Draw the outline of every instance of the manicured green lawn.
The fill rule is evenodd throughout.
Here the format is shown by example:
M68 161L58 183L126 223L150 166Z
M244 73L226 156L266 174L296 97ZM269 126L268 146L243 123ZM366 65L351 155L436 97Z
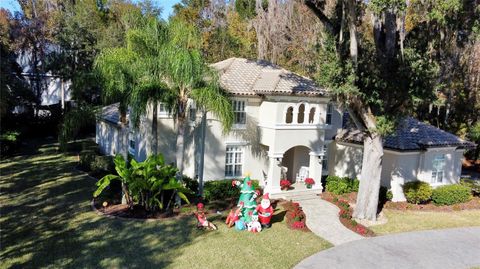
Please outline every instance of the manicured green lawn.
M369 227L377 234L385 234L423 230L438 229L459 227L480 226L480 210L470 210L447 212L430 212L408 211L403 211L384 209L384 213L388 219L388 223Z
M63 155L56 152L54 144L40 144L35 150L34 155L24 155L0 161L0 196L1 212L0 223L1 233L0 268L9 268L154 268L290 268L306 257L331 246L328 242L317 237L312 233L288 230L283 222L274 223L271 229L258 234L254 234L227 229L220 219L215 221L220 230L213 232L205 232L196 230L194 217L164 221L130 221L111 219L99 216L91 210L90 203L95 181L74 170L76 157ZM281 221L283 214L277 211L277 220Z

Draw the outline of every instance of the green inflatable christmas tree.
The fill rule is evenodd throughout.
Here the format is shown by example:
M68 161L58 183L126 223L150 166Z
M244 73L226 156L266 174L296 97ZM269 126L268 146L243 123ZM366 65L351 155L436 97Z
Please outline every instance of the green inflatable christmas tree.
M239 205L243 202L243 206L241 210L241 219L246 223L251 222L251 215L257 206L256 200L257 194L253 186L253 182L248 175L244 179L243 184L239 181L235 182L237 186L241 188L240 193L241 193L238 201L237 206L241 206Z

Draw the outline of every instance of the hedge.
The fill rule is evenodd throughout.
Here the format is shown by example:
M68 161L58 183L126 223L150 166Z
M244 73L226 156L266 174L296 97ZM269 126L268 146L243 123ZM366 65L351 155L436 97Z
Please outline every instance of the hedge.
M359 184L359 180L355 179L351 179L347 177L329 176L326 179L326 190L335 194L339 195L347 193L356 192L358 192Z
M238 199L240 195L240 188L232 186L232 179L224 179L222 180L218 180L208 181L204 183L203 191L205 199L209 201L219 200L232 199ZM254 189L259 189L259 184L258 180L252 180L252 184Z
M452 185L442 186L437 188L433 190L432 197L433 202L437 205L450 205L467 202L472 198L471 192L471 188L458 184L454 184Z
M419 204L420 203L424 203L430 200L432 195L432 189L430 185L428 183L420 181L411 181L413 182L408 182L403 185L403 188L404 194L406 198L409 203Z
M469 188L470 188L473 195L480 195L480 181L471 179L463 178L464 179L460 179L460 184Z
M91 150L82 150L79 154L79 167L85 171L91 171L92 169L92 164L95 160L96 155L95 151Z

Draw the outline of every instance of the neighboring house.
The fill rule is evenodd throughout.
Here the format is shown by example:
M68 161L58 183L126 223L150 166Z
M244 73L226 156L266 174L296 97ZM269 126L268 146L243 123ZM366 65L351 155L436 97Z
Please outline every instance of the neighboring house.
M221 123L209 113L207 117L207 125L205 143L204 179L209 180L240 177L249 172L252 177L260 180L266 191L274 194L280 192L280 178L286 178L294 182L301 181L306 177L314 178L317 183L311 190L318 193L322 190L321 181L322 177L330 174L343 176L358 177L362 160L361 145L357 145L361 138L354 136L358 140L351 140L342 127L344 121L342 111L331 102L327 91L310 80L264 61L254 61L238 58L231 58L211 65L219 71L221 86L230 93L235 115L235 123L231 132L227 134L222 134ZM459 177L463 149L471 144L431 126L409 119L423 132L424 127L428 129L427 136L432 132L440 132L443 136L433 136L432 144L439 146L436 150L445 151L443 162L430 154L432 145L421 140L429 146L426 153L424 147L410 148L408 152L402 152L405 142L386 138L386 150L382 180L383 185L395 187L405 181L417 179L428 181L427 174L432 174L431 169L432 161L439 163L434 166L444 170L435 170L439 182L456 182ZM151 147L151 110L142 121L137 131L119 123L118 104L105 107L97 123L97 132L96 139L104 153L112 155L128 151L138 160L145 159ZM190 122L185 143L185 159L183 172L193 178L198 174L201 142L200 114L194 108L194 104L190 103L189 116ZM158 113L159 120L158 133L158 152L162 152L168 162L175 162L175 140L174 121L164 106L160 106ZM398 154L389 144L395 145L396 142L401 149ZM414 160L422 159L422 169L418 172L418 163ZM448 143L439 145L444 136L450 139ZM412 175L398 172L412 170ZM296 188L300 189L304 186L297 183ZM389 173L393 181L390 185Z
M56 75L49 71L44 72L37 75L34 73L32 55L29 51L22 53L18 56L17 61L22 70L22 75L32 88L32 90L35 90L36 79L39 79L39 84L41 85L42 89L40 104L42 106L47 106L59 104L63 108L65 107L65 103L71 101L71 81L65 79L58 75ZM47 54L53 53L54 47L50 45Z

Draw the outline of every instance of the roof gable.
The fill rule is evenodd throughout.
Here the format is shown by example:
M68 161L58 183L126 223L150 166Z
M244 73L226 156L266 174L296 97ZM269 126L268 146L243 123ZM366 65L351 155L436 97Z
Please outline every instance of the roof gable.
M303 95L313 95L322 96L327 94L326 90L320 87L312 80L294 73L286 70L266 61L260 60L249 60L242 58L230 58L226 60L210 65L220 73L220 83L223 88L232 94L237 95L252 95L265 94L290 95L294 94Z

